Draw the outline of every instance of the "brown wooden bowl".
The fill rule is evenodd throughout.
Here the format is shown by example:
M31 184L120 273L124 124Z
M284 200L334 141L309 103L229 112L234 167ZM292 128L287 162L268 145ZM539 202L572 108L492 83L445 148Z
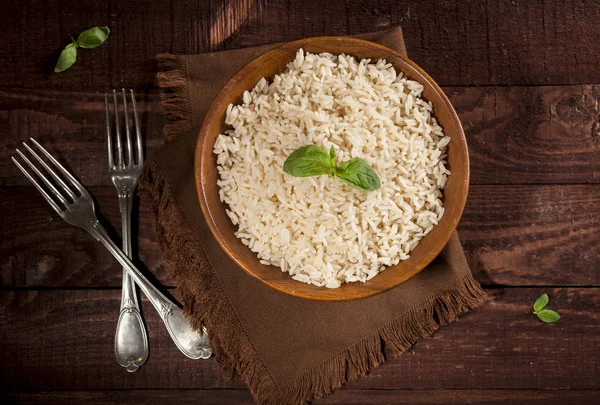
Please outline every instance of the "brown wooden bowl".
M318 37L295 41L270 50L241 69L223 88L213 102L203 122L199 135L195 159L195 170L197 189L202 211L215 238L228 255L246 272L272 288L297 297L326 301L339 301L363 298L383 292L401 284L422 270L438 255L449 240L459 221L467 198L469 179L469 159L466 139L460 122L454 109L441 89L420 67L397 52L383 46L367 41L345 37ZM311 53L349 54L359 59L369 58L374 61L384 58L399 71L424 85L424 97L433 103L435 116L447 135L452 138L448 148L448 164L451 172L443 193L445 212L440 222L429 234L424 237L411 253L409 259L388 268L367 282L346 283L336 289L315 286L296 281L287 273L282 272L280 268L261 264L257 256L234 235L235 227L225 213L225 205L219 199L217 181L218 177L216 157L213 153L213 146L218 135L226 129L224 120L229 103L237 104L241 102L244 91L252 89L262 77L272 80L275 75L284 71L287 63L293 60L299 47Z

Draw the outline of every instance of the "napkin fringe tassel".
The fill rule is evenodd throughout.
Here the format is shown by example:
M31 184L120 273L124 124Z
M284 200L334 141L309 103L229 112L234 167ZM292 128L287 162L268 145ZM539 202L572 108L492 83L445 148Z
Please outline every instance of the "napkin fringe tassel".
M157 63L159 71L157 75L158 84L163 90L161 93L161 100L167 122L163 128L163 132L167 140L171 140L174 136L190 130L193 127L192 116L191 92L189 84L187 66L185 57L171 54L164 53L157 55Z
M323 363L282 384L277 384L247 336L237 314L221 293L214 292L220 284L197 236L176 204L167 181L157 164L150 160L143 173L145 180L140 182L140 193L151 199L154 212L154 224L159 240L168 273L177 280L177 292L183 304L184 313L194 329L199 330L205 325L208 329L213 352L219 364L230 378L240 376L249 387L257 403L265 405L303 404L310 400L323 397L350 381L356 380L384 362L387 356L393 357L408 351L420 338L431 335L442 326L454 320L460 315L481 305L488 297L469 273L443 291L429 298L394 320ZM192 271L197 282L192 285L186 280Z

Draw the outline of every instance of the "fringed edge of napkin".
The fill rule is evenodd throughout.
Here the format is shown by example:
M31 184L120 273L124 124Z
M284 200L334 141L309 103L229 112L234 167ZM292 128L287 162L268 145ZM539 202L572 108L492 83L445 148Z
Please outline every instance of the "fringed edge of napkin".
M438 293L436 297L430 297L384 326L365 337L320 365L306 372L280 388L280 392L273 396L266 395L264 404L296 403L301 404L308 400L321 398L331 393L346 383L356 380L365 375L386 361L386 352L393 358L406 352L422 338L433 335L439 328L455 320L461 315L481 305L489 299L478 283L472 278L471 273L457 280L446 290Z
M420 338L431 335L442 326L454 320L462 314L479 306L487 300L487 295L469 273L434 297L429 298L383 327L317 366L280 386L276 384L257 351L244 333L240 333L244 328L233 308L226 299L203 247L182 211L178 208L168 182L157 163L150 160L144 170L143 179L140 183L140 193L151 200L155 231L158 237L167 273L177 281L177 292L183 305L185 315L194 329L199 330L205 325L208 329L212 349L220 366L230 378L240 376L248 386L257 402L264 405L302 404L309 400L325 396L348 382L356 380L384 362L386 350L394 357L409 350ZM186 278L190 271L200 274L200 285L189 285Z
M244 329L235 310L225 298L225 294L203 247L185 215L178 206L177 202L171 191L171 186L157 163L150 158L144 167L139 184L139 194L150 200L154 229L157 236L168 275L176 280L177 294L183 306L183 314L194 330L201 331L203 326L207 327L212 351L222 369L230 379L239 375L250 388L254 397L258 398L277 389L274 381L257 352L245 333L241 333ZM192 285L187 281L190 273L197 273L200 284Z
M163 128L163 133L167 141L171 140L176 136L185 132L193 128L193 117L190 87L186 60L185 56L169 54L166 53L157 55L157 64L159 71L157 78L159 86L164 90L161 94L161 102L167 122Z

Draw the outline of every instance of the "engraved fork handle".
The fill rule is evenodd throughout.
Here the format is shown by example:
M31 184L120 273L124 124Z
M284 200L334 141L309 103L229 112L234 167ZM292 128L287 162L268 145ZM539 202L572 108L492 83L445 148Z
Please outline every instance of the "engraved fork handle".
M84 228L95 238L102 243L119 262L128 273L159 313L172 339L180 351L188 357L194 359L207 359L212 355L205 327L202 333L195 332L183 316L182 310L162 294L154 285L149 282L130 260L111 240L102 226L96 218L86 224Z
M122 282L122 291L120 312L115 335L115 355L119 364L124 367L130 372L138 371L136 370L147 361L149 351L147 334L143 320L140 313L140 308L134 282L124 268ZM119 190L118 195L121 216L123 251L130 259L132 258L131 235L131 217L133 198L131 190Z

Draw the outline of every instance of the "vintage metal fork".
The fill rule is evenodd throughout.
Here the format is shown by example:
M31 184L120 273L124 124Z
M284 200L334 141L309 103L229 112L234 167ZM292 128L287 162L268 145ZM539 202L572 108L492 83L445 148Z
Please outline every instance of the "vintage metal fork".
M126 158L123 153L118 107L117 94L113 89L112 96L114 103L114 120L116 147L116 160L114 157L113 138L111 134L111 122L109 108L108 94L105 94L106 127L108 148L108 169L111 180L117 190L121 217L123 251L131 260L132 256L131 237L131 216L134 194L144 161L141 131L134 92L130 90L131 100L135 130L135 148L133 144L129 121L126 91L122 89L124 116L124 123L126 138ZM135 285L129 276L126 270L123 270L121 305L115 337L115 353L118 363L130 372L137 371L139 367L145 363L148 357L148 344L147 335L140 311Z
M35 140L31 137L31 142L54 167L54 171L29 144L23 143L25 148L51 178L53 182L22 152L18 148L16 151L31 171L28 171L13 155L12 160L43 196L54 209L67 223L84 229L105 246L129 274L159 313L171 337L181 352L193 359L208 359L211 355L211 350L205 328L201 334L193 330L182 314L182 310L166 297L153 285L149 282L130 260L113 242L97 219L94 202L90 194L72 175Z

